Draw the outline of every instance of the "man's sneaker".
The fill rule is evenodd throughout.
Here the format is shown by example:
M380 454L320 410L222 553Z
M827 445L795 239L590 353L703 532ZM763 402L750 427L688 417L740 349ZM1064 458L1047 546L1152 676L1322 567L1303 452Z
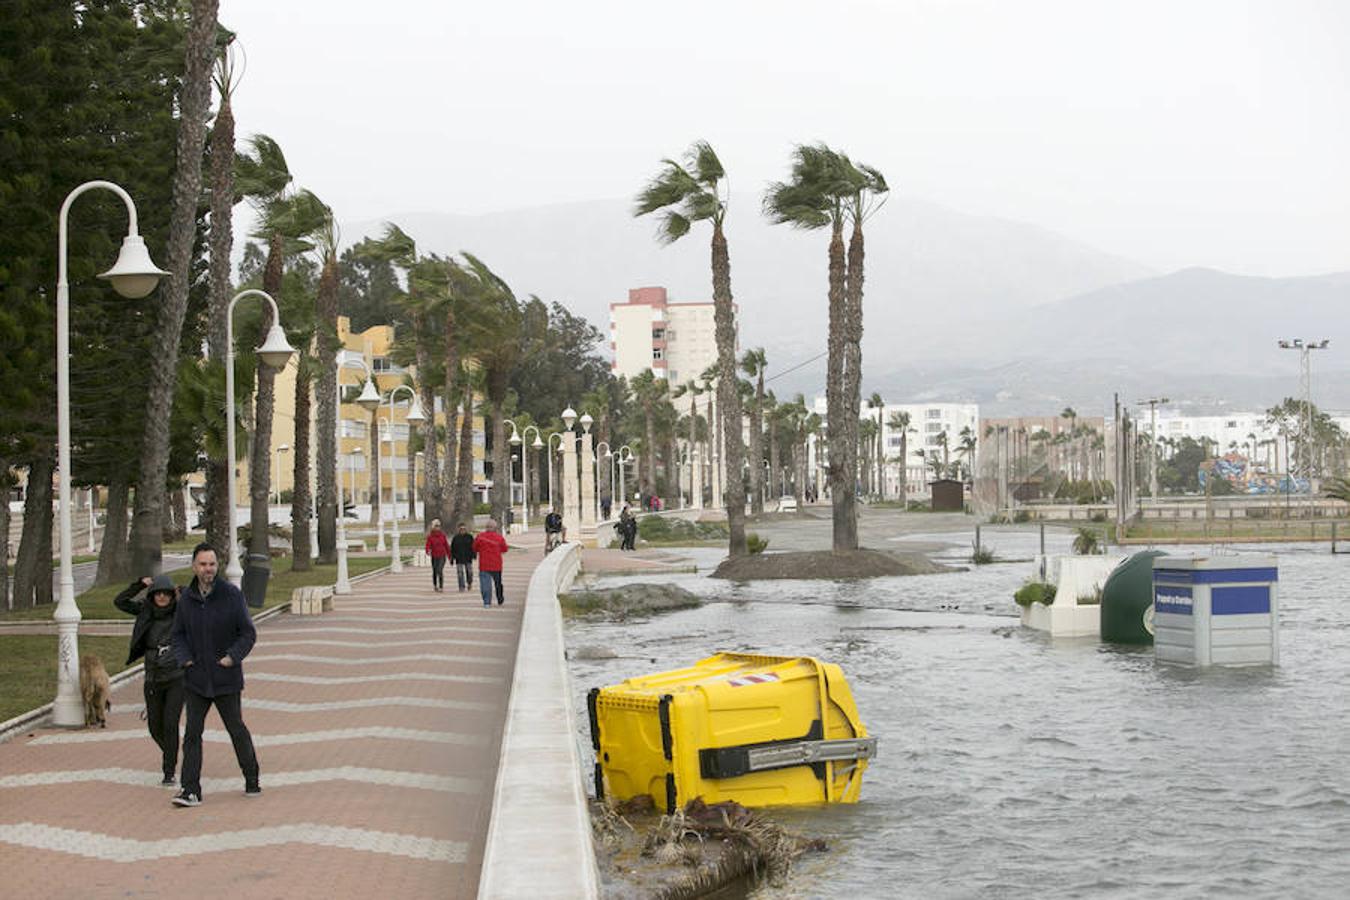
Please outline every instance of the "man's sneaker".
M177 782L173 773L166 773L161 782L161 786L168 787L176 786Z
M262 792L260 785L257 780L246 782L244 793L245 797L256 797L261 796Z
M175 805L182 807L194 807L201 804L201 800L200 795L185 789L174 797L171 802Z

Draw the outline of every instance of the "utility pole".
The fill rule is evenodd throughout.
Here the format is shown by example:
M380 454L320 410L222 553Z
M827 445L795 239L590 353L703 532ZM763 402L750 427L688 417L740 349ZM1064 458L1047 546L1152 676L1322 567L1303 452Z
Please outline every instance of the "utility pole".
M1139 401L1136 405L1147 405L1150 409L1150 447L1149 451L1151 472L1150 477L1150 497L1156 504L1159 494L1157 455L1156 410L1158 405L1170 402L1168 397L1155 397Z
M1310 495L1318 488L1313 482L1314 455L1313 450L1313 423L1311 399L1311 379L1310 356L1312 350L1328 349L1329 339L1311 340L1295 339L1277 341L1280 349L1297 350L1300 354L1300 392L1302 396L1302 406L1299 419L1300 454L1302 458L1303 472L1309 481ZM1292 474L1292 467L1286 463Z

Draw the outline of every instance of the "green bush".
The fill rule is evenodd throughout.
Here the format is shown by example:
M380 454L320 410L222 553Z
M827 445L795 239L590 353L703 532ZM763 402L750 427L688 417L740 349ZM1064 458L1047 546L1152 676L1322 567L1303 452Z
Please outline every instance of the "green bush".
M1100 548L1100 536L1096 530L1089 528L1079 528L1072 545L1074 553L1078 555L1091 555L1097 553Z
M473 513L475 515L491 515L491 504L484 502L474 504Z
M748 550L750 554L758 554L763 552L769 545L769 540L762 538L755 532L749 532L746 537Z
M977 545L973 549L971 560L972 564L979 565L989 564L996 561L996 557L992 549L987 547L982 547Z
M1013 522L1018 524L1030 522L1031 518L1031 512L1025 509L1018 509L1013 516Z
M639 518L638 523L639 536L644 540L651 542L694 542L726 539L729 534L726 524L718 522L695 522L669 516L647 515Z
M907 511L912 512L927 512L931 511L931 505L925 501L912 500L908 502Z
M1056 591L1056 585L1035 581L1026 583L1014 593L1015 603L1024 608L1028 608L1034 603L1049 605L1053 604Z

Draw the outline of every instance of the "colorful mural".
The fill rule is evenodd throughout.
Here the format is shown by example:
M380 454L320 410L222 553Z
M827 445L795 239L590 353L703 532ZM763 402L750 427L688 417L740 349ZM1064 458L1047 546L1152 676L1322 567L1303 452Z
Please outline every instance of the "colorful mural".
M1262 466L1253 465L1245 456L1234 452L1219 458L1207 460L1200 465L1198 473L1200 487L1203 491L1210 476L1222 478L1230 484L1236 493L1252 495L1281 494L1308 494L1310 487L1308 479L1291 476L1286 473L1267 473Z

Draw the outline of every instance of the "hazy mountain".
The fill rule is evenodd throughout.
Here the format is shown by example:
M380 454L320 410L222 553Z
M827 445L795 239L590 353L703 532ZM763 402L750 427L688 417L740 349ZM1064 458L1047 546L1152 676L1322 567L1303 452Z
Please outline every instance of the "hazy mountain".
M955 326L1150 274L1144 266L1095 250L1034 225L963 214L916 198L896 196L867 225L866 356L885 359L898 345L921 356L946 355L952 348L929 349ZM711 296L707 228L699 228L675 245L663 246L654 241L655 221L632 219L628 200L603 200L468 216L433 213L403 213L390 216L428 252L470 251L480 256L521 295L536 294L549 301L557 300L607 330L609 303L624 301L631 286L664 285L675 300L705 300ZM734 293L741 312L741 345L767 347L771 368L785 368L825 350L826 232L801 232L768 223L760 213L758 196L735 194L727 222ZM379 221L344 224L344 235L353 242L382 228ZM814 367L812 382L823 384L823 363Z

